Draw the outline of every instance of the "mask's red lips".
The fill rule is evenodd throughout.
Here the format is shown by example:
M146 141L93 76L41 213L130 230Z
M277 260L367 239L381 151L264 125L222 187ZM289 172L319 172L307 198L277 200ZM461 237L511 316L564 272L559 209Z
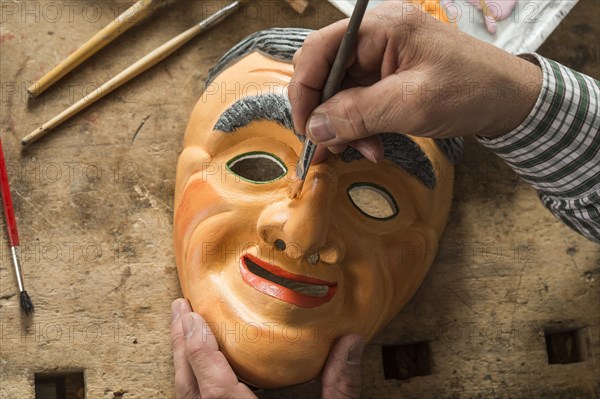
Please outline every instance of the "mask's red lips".
M245 254L240 259L240 267L242 278L246 283L261 292L265 294L294 305L305 308L310 308L322 305L330 301L337 289L337 283L329 282L311 277L294 274L260 259L250 254Z

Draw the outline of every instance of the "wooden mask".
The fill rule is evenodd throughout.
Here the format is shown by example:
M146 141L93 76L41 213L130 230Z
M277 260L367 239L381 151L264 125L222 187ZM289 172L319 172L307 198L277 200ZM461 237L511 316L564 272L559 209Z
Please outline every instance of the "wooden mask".
M175 198L174 243L181 288L194 309L206 319L227 359L241 379L257 387L272 388L309 381L320 373L334 340L353 331L370 339L388 323L420 286L435 256L438 241L446 222L452 196L453 162L461 155L461 139L434 140L389 133L382 134L386 160L374 165L351 148L311 168L299 197L291 200L286 193L303 143L292 131L291 110L287 92L292 71L291 58L310 31L302 29L272 29L251 35L228 52L211 71L205 91L194 109L185 134L184 149L178 161Z

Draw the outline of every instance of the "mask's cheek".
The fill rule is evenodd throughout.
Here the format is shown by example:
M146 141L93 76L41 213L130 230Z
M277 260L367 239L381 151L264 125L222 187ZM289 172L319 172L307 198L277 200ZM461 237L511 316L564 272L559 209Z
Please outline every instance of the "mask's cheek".
M175 201L174 199L175 208L178 208L183 192L183 190L191 177L198 173L202 173L206 169L213 167L214 163L212 162L210 156L203 148L195 146L191 146L184 149L179 158L177 168L175 195Z
M344 242L346 248L344 258L338 266L343 276L336 295L343 295L341 308L341 315L331 315L331 319L337 324L338 330L344 333L352 331L357 332L369 339L379 331L382 327L392 300L393 286L390 280L388 248L386 238L391 234L375 234L355 229L352 222L348 222L345 229L338 229L337 233L339 240Z
M341 324L349 320L353 330L361 333L369 339L379 332L413 296L425 277L435 256L437 237L434 230L420 222L416 222L405 228L386 234L369 237L363 236L358 241L354 238L354 244L348 246L348 250L341 268L344 274L344 315L340 320Z
M387 265L393 292L390 304L390 319L394 316L412 297L423 281L435 257L438 240L437 234L433 228L421 222L416 222L400 234L396 235L389 240L385 263Z
M235 252L228 250L234 245L230 244L237 240L238 233L233 215L228 212L214 215L202 221L192 232L180 268L180 281L184 294L196 293L193 295L204 294L207 287L220 285L211 280L216 277L220 279L223 272L228 273L235 270L239 258Z
M373 256L369 259L359 259L350 263L344 262L341 266L344 271L343 287L338 287L338 294L343 293L343 314L335 320L339 329L345 333L349 331L358 332L369 340L382 327L384 314L388 306L386 299L389 288L380 266L380 260Z
M178 268L180 280L183 286L187 280L188 276L186 264L187 253L189 252L191 243L190 241L195 231L202 225L228 211L227 207L219 194L210 183L200 178L189 183L183 192L179 203L179 207L175 209L174 222L174 244L176 260Z

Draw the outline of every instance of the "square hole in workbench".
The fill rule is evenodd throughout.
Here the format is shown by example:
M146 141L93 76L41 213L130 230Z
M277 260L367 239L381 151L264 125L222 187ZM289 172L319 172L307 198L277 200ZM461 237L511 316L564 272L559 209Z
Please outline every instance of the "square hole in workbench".
M576 329L572 329L570 330L556 331L546 330L545 333L546 348L548 357L548 364L569 364L584 361L580 334L580 330Z
M85 399L84 374L80 371L78 372L68 372L62 373L58 372L48 373L35 373L35 399Z
M429 347L429 343L425 341L411 344L382 346L382 354L384 374L384 379L407 379L418 376L430 375L431 371Z

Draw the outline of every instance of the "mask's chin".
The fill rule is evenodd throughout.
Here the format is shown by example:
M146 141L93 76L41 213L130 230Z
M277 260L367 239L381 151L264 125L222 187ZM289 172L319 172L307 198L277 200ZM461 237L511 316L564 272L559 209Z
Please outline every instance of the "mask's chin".
M273 256L266 255L273 253L257 246L244 251L238 258L228 257L226 262L218 257L193 266L192 270L201 271L195 277L200 284L195 286L188 285L187 290L193 309L202 315L212 330L222 351L238 376L253 386L264 388L275 388L302 383L317 377L322 369L332 345L339 337L347 332L348 325L340 320L343 288L343 276L327 274L330 281L292 273L297 270L277 253ZM190 256L188 267L192 268ZM248 282L254 280L254 285Z
M265 294L246 284L235 270L228 269L207 277L205 283L209 280L210 284L198 287L194 297L190 298L193 308L204 317L232 368L239 377L253 386L261 388L276 388L303 383L317 377L322 369L332 345L343 334L336 318L337 313L334 309L332 313L319 311L320 307L309 309L299 307ZM328 303L320 308L327 308ZM331 318L323 317L330 314ZM231 264L227 267L237 266Z

